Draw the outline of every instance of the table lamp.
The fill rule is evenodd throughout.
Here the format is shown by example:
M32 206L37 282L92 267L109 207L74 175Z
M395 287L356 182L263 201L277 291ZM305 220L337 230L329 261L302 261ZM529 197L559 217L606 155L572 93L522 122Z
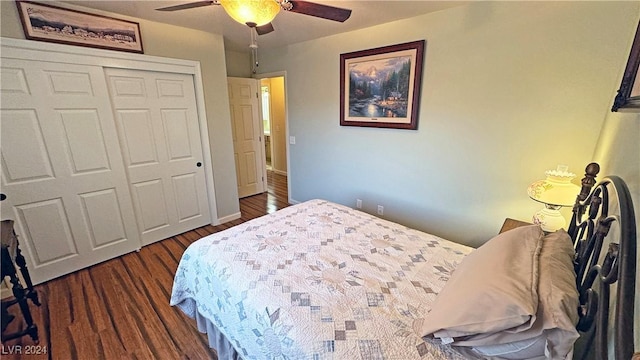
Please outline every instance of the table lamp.
M546 179L536 181L529 186L527 190L529 197L534 200L543 203L545 206L533 216L533 223L541 225L542 231L552 232L557 230L566 226L566 221L560 212L560 208L574 205L576 198L580 191L580 187L570 182L576 175L572 173L568 172L568 166L564 165L558 165L556 170L545 171Z

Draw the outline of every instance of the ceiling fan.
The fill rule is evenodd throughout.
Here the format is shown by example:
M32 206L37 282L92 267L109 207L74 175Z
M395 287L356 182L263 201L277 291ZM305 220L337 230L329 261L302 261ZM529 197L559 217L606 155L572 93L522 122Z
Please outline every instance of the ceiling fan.
M305 1L295 0L213 0L211 1L198 1L171 6L155 9L161 11L176 11L212 5L221 5L228 14L235 20L240 23L245 24L252 28L255 28L258 35L263 35L275 31L271 22L280 10L288 11L335 21L342 22L346 21L351 15L351 10Z

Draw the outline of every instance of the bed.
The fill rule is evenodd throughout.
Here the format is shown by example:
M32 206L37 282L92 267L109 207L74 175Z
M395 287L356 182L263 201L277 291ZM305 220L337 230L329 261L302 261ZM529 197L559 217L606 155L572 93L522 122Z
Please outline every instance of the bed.
M201 239L191 244L183 254L175 276L171 304L196 320L199 330L208 334L210 346L216 350L220 359L385 359L550 358L555 359L588 357L597 352L596 359L607 358L609 350L619 359L630 359L633 352L633 309L635 290L635 220L628 190L621 179L609 176L596 185L597 164L589 164L568 232L545 233L536 225L517 228L496 236L477 250L324 200L313 200L298 204ZM608 341L607 325L609 284L616 282L617 301L612 310L614 341Z

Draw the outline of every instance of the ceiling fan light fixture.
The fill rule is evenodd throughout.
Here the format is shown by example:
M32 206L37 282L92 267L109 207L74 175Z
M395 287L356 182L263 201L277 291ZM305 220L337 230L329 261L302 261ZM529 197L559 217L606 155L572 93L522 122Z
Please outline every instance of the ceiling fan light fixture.
M274 0L220 0L220 3L229 16L241 24L253 23L257 26L261 26L269 23L273 20L280 10L280 4Z

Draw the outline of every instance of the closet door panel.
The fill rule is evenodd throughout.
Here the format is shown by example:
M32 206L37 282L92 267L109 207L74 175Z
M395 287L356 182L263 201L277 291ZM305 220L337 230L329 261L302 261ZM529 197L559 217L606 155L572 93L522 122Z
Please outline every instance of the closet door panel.
M198 205L197 176L193 173L185 173L185 174L174 176L172 178L172 183L175 193L180 195L177 199L176 204L178 220L180 222L188 221L189 219L198 217L200 214L200 210Z
M101 190L83 194L80 195L85 218L92 225L88 228L92 229L90 233L92 248L95 249L112 245L118 242L127 241L124 221L121 216L121 208L115 188ZM104 216L105 210L113 215L106 217Z
M193 159L195 154L192 154L192 140L190 137L188 112L183 109L168 109L161 112L163 124L163 128L166 138L169 161L175 161L185 159Z
M25 237L33 250L32 254L36 264L42 267L57 261L70 257L74 257L78 255L78 250L76 244L76 239L71 232L69 220L67 216L65 207L61 198L56 198L17 206L18 221L23 225L22 227L25 232ZM45 242L39 239L47 239Z
M132 184L132 190L135 201L136 209L139 215L141 226L140 226L143 237L147 234L161 230L170 226L167 204L165 197L164 185L162 179L152 179L154 180L140 182Z
M143 244L148 244L211 223L203 164L203 153L195 97L193 76L187 75L136 70L106 69L105 71L115 115L135 209Z
M110 171L111 169L108 159L106 147L99 120L99 113L94 109L77 109L73 110L59 110L58 114L63 128L65 145L67 149L73 175L91 172L95 172Z
M38 115L34 109L16 109L8 110L2 109L1 115L2 123L2 135L1 139L2 149L3 171L4 179L8 184L29 181L33 181L41 179L53 178L54 176L52 167L38 119ZM23 139L30 139L30 142L24 142ZM24 159L29 159L29 161L24 161Z
M2 142L1 146L2 170L2 192L8 196L1 204L3 218L12 218L35 283L42 282L140 248L140 241L112 111L102 67L2 58L1 110Z
M136 169L133 171L129 171L131 182L137 182L137 176L144 178L150 175L140 174L146 171L157 171L157 167L160 163L152 124L152 120L150 112L146 110L115 109L116 117L120 130L120 135L125 161L129 169Z

